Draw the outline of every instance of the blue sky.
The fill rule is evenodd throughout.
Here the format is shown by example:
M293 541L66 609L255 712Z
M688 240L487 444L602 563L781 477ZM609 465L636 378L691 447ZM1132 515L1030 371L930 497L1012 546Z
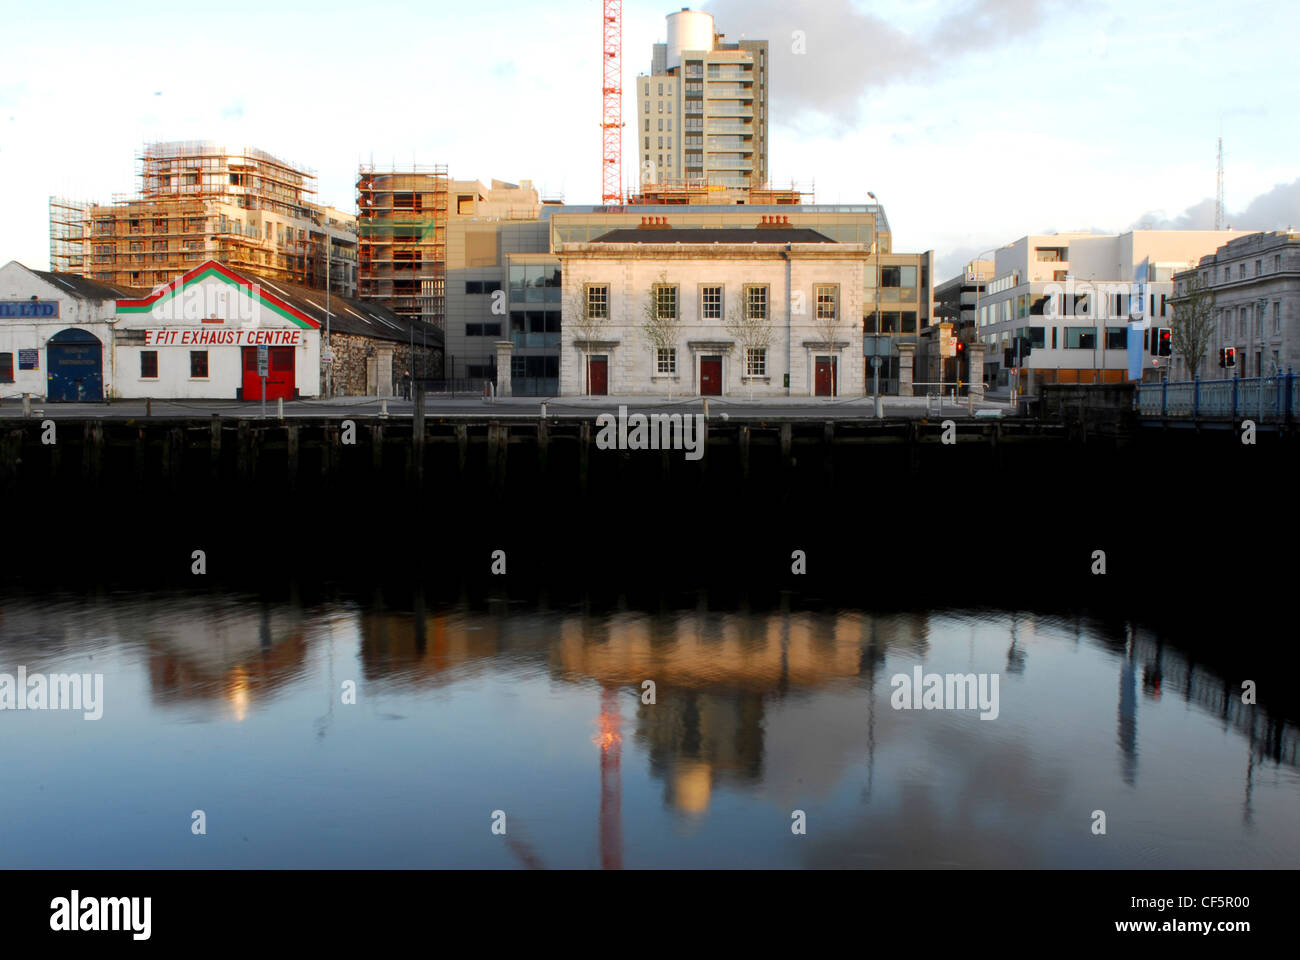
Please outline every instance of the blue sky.
M817 202L858 202L874 190L889 211L897 250L936 250L942 265L1029 232L1195 222L1215 189L1215 136L1225 136L1227 210L1256 220L1232 226L1268 229L1300 224L1300 73L1294 48L1294 6L1279 0L1235 0L1231 5L1193 0L913 0L906 2L715 0L702 4L727 36L765 38L772 44L772 179L815 183ZM47 198L51 193L101 201L134 189L134 153L148 139L201 139L259 147L317 170L320 201L352 210L357 161L446 163L456 178L532 179L543 192L576 204L600 201L600 1L455 3L247 3L164 6L123 1L115 3L43 3L7 15L7 70L0 74L0 258L43 268L48 255ZM664 39L664 15L683 4L626 0L624 14L625 89L649 65L651 43ZM791 52L795 30L803 31L806 54ZM635 120L634 100L627 96L624 117Z

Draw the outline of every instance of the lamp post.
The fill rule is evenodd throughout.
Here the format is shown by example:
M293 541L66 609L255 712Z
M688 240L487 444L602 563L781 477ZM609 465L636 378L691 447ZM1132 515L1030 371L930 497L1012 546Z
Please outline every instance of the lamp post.
M976 274L976 297L975 312L972 333L972 342L978 334L980 323L980 303L982 296L982 291L985 281L982 275ZM990 248L977 254L971 262L979 262L987 254L995 254L999 248ZM968 370L968 384L973 381L974 373ZM983 382L983 371L981 370L978 374ZM996 262L994 261L993 273L996 274ZM960 315L960 302L959 304L959 317Z
M879 377L878 373L880 361L879 348L881 342L879 338L883 332L880 325L880 302L881 296L880 289L881 269L880 258L881 254L880 243L879 216L881 204L874 192L868 191L868 196L877 204L877 209L873 217L873 240L872 249L875 262L876 281L873 293L875 302L875 333L878 338L875 342L876 354L873 360L875 403L876 411L878 417L882 415L879 392ZM890 354L892 358L892 349Z

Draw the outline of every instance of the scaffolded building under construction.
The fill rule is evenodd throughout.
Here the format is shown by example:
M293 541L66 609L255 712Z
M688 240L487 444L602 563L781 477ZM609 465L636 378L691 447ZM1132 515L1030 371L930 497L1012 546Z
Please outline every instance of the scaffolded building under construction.
M50 203L52 269L65 269L111 284L152 288L211 258L235 269L316 288L330 287L345 296L356 292L356 241L353 215L317 205L308 198L315 192L313 172L256 149L230 150L207 141L146 143L138 158L139 191L134 196L116 197L112 203L84 205L79 257L72 251L76 205L53 197Z
M362 165L357 180L358 294L361 299L379 300L398 314L442 327L446 314L447 232L449 213L449 181L446 165L414 166L401 170Z

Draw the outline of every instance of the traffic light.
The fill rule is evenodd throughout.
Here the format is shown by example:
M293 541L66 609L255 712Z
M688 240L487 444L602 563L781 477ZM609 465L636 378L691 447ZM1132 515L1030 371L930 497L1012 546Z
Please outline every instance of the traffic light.
M960 340L956 342L956 346L955 348L958 355L962 354L965 350L965 346L964 342Z
M1011 368L1015 366L1015 357L1013 349L1009 347L1004 348L1004 367Z
M1153 356L1159 356L1164 357L1171 356L1172 350L1171 330L1167 327L1162 327L1155 330L1156 337L1154 347L1152 351Z
M1226 348L1220 348L1219 355L1219 368L1226 368Z
M1032 351L1032 340L1028 337L1020 337L1020 356L1022 360L1028 358Z
M1224 366L1231 368L1236 366L1235 357L1235 347L1226 347L1224 350Z

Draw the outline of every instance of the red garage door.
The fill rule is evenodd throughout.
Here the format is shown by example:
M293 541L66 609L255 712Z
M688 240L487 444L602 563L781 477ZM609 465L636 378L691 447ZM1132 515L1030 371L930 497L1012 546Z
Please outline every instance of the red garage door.
M269 369L266 384L266 400L294 399L296 385L295 372L295 352L293 347L270 347L269 352ZM258 374L257 347L242 347L243 384L242 399L258 401L262 399L262 382Z

